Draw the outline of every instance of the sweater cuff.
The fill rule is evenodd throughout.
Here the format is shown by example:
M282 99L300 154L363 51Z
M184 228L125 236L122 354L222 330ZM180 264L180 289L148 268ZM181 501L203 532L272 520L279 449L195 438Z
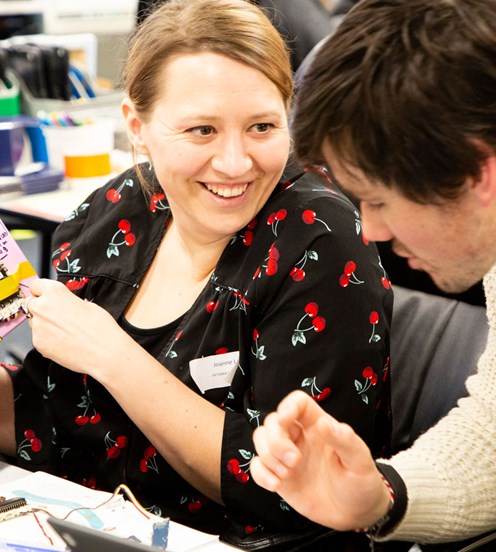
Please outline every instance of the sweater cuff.
M397 471L392 466L376 462L376 466L383 476L389 483L394 493L394 502L390 511L389 512L387 521L383 524L378 532L373 537L384 537L401 521L406 511L408 499L406 486L403 480Z

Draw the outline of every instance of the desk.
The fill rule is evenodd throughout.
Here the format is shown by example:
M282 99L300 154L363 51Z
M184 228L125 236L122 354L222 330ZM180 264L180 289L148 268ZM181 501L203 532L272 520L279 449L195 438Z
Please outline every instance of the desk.
M106 182L111 177L107 176L101 179L91 179L90 183L86 182L79 184L70 183L58 190L50 192L28 195L17 195L0 197L0 216L9 228L23 228L33 230L41 234L41 263L40 276L46 278L50 276L51 260L51 244L53 232L57 227L92 191Z
M0 460L0 492L3 485L16 481L21 481L23 477L29 476L31 472L25 470L8 464ZM239 548L233 547L217 540L212 540L209 542L205 542L199 546L194 547L194 552L235 552L240 550ZM20 536L16 534L12 534L13 543L20 539ZM179 531L180 526L176 525L171 527L172 531L176 526L176 531ZM185 531L192 531L182 526ZM211 538L215 539L215 535ZM192 550L189 547L188 550Z

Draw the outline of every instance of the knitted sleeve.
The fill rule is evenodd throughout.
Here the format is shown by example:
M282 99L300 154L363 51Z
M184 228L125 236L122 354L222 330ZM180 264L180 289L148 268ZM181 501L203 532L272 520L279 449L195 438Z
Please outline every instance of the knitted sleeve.
M408 505L404 518L386 539L432 542L461 540L493 529L496 525L496 266L493 267L484 280L488 318L490 326L487 347L480 359L477 373L467 380L468 397L460 399L457 406L442 420L418 439L410 449L399 453L388 461L380 461L389 464L400 474L406 485L408 496Z

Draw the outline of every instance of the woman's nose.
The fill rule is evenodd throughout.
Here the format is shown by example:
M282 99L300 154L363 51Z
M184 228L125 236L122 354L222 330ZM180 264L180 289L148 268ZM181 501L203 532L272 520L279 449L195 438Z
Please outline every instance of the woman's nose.
M226 137L219 141L217 150L212 159L212 167L217 171L232 178L242 176L251 170L253 166L253 160L249 153L242 137L232 136Z
M365 202L360 202L360 208L363 225L363 235L370 241L381 242L390 240L394 237L389 227L383 218L380 212L380 209L372 208Z

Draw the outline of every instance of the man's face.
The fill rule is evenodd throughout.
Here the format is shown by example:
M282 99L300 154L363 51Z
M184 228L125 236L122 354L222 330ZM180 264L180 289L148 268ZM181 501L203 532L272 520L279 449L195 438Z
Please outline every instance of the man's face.
M460 199L447 201L442 205L423 205L409 200L398 191L368 180L361 171L338 161L327 146L323 146L323 152L335 177L344 190L359 200L365 237L372 241L391 241L393 252L407 259L410 268L427 272L439 288L450 293L458 293L477 283L489 270L496 259L494 206L483 205L476 184L468 184Z

